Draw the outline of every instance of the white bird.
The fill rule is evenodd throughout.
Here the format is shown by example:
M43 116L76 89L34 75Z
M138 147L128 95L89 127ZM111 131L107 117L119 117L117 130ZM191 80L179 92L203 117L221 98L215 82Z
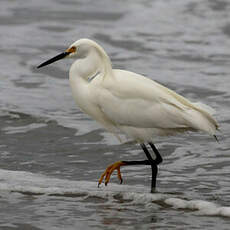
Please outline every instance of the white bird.
M121 133L125 134L134 141L140 144L147 157L147 160L139 161L119 161L109 166L102 175L98 184L99 186L105 178L105 184L107 185L114 170L117 170L119 179L122 184L122 179L120 171L120 166L133 165L151 165L152 171L152 191L154 191L156 184L156 179L158 168L158 164L162 162L161 156L153 143L156 136L166 136L189 131L202 131L216 138L215 133L218 128L218 124L212 116L213 109L208 106L201 103L193 103L171 90L156 82L141 75L123 70L117 69L112 69L110 58L106 53L103 48L93 41L88 39L80 39L72 44L66 51L43 63L36 68L45 66L60 59L67 57L75 59L69 71L69 79L73 96L80 109L98 122L107 130L117 136ZM156 158L152 158L146 145L148 143L155 154Z

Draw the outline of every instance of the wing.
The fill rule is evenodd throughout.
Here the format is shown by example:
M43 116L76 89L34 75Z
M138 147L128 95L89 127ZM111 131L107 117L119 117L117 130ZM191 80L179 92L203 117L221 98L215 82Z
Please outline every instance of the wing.
M102 111L108 119L118 126L129 126L141 128L159 128L163 129L186 128L192 128L207 131L207 128L202 128L201 122L206 124L202 126L211 126L211 129L216 129L217 124L211 116L206 111L199 108L183 97L163 86L149 79L131 72L120 70L114 70L114 79L105 80L104 86L102 90L100 90L99 97L99 105Z

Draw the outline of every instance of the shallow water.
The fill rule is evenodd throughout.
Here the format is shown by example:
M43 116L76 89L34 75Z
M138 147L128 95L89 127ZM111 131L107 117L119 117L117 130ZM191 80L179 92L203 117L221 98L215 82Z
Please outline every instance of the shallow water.
M0 229L8 230L19 229L150 229L228 229L230 214L230 182L229 175L230 167L229 148L230 124L229 112L230 98L229 62L230 54L230 23L228 19L230 7L229 1L206 0L146 1L110 1L34 0L14 1L2 0L0 10L0 58L1 74L0 97ZM151 170L147 167L130 167L122 169L125 185L119 185L115 174L110 185L97 188L97 181L106 166L118 160L144 159L139 146L127 144L120 145L114 137L106 132L97 124L79 111L72 98L68 81L68 70L72 60L61 61L42 69L36 70L37 65L67 48L70 43L82 37L86 37L96 40L105 48L112 60L114 67L129 70L143 74L161 83L194 101L201 101L216 109L221 132L217 134L220 143L203 134L195 134L162 139L156 144L165 160L160 166L157 184L157 193L149 194Z

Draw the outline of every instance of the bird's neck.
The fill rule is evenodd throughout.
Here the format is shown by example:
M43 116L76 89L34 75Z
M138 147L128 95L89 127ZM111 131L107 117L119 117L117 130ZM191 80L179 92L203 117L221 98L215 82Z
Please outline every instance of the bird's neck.
M101 75L105 77L110 76L112 76L112 68L111 63L109 57L105 54L101 53L99 54L95 52L93 52L87 56L87 58L80 59L74 62L71 67L70 70L70 77L71 75L74 77L79 77L88 81L95 75L96 75L99 71Z

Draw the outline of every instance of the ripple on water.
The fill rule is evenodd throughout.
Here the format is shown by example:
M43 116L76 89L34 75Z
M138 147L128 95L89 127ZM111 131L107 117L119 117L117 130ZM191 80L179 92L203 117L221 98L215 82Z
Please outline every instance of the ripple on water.
M0 141L0 183L1 227L9 229L52 229L112 229L144 229L160 228L169 229L229 229L229 189L229 132L230 128L229 113L229 74L229 26L228 17L230 4L227 0L215 1L183 1L130 1L50 0L12 1L2 0L0 11L1 44L0 51L1 79L0 102ZM58 62L38 71L36 65L66 49L69 44L80 37L87 37L95 39L103 46L110 56L114 67L141 73L173 89L194 101L201 101L215 108L222 132L218 133L219 145L210 137L201 134L183 135L160 140L157 145L165 161L159 166L158 185L159 193L149 194L149 188L151 171L149 167L132 167L122 169L125 185L117 185L117 175L112 176L110 186L97 188L97 181L106 166L117 160L142 160L144 155L138 146L131 144L120 145L113 136L101 130L98 125L80 112L73 102L68 82L68 71L71 61Z

